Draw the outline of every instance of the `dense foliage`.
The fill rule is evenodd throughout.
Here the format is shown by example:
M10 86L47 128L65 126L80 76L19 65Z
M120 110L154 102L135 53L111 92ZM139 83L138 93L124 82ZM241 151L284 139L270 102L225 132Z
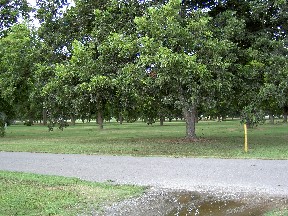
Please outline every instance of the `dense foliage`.
M49 123L50 127L58 123L62 128L68 118L73 125L76 119L89 120L95 118L101 129L104 121L115 117L120 123L124 120L131 122L141 118L150 124L159 119L163 125L164 118L186 118L186 137L196 138L195 124L200 116L224 119L228 116L243 116L242 120L253 125L262 121L263 114L269 115L272 123L275 116L282 115L287 122L288 104L288 48L287 35L288 3L283 0L248 1L244 0L210 1L201 0L185 1L176 0L164 1L110 0L106 1L76 0L72 7L67 0L52 1L48 0L39 0L34 10L24 1L13 1L1 9L0 15L5 18L1 24L0 47L0 112L5 113L9 119L14 118L25 120L29 126L36 120L41 120L45 124ZM30 15L39 20L40 25L37 29L30 26L28 15L32 9Z

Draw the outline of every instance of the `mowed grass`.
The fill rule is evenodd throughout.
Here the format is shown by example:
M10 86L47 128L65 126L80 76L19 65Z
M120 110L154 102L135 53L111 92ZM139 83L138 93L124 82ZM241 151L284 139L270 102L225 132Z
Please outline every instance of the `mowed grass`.
M249 153L244 153L244 132L239 120L221 122L211 121L201 121L196 126L198 140L192 141L185 140L185 122L165 122L165 126L160 126L158 122L151 127L142 122L119 124L115 122L106 123L103 130L98 129L97 123L80 123L75 126L70 126L62 131L56 128L50 133L46 126L36 125L30 127L22 125L13 125L7 128L6 136L0 139L0 151L44 152L74 154L97 154L147 156L192 157L244 158L281 159L288 159L288 125L279 123L274 125L266 124L248 130ZM0 171L0 215L94 215L100 212L103 207L127 198L141 195L146 188L127 185L122 186L105 183L95 183L83 181L76 178L70 178ZM282 211L275 211L266 215L287 215L287 208Z
M125 185L112 185L108 183L94 183L80 180L76 178L67 178L61 177L12 172L0 171L0 215L84 215L95 215L103 210L103 207L118 201L132 197L141 195L145 189L144 187L140 187Z
M48 132L48 128L41 125L28 126L20 125L13 125L8 128L5 138L0 138L0 151L40 152L51 153L84 154L97 154L147 156L195 157L239 158L283 159L288 159L288 125L280 123L273 125L267 123L248 130L248 137L249 153L244 153L244 132L239 120L230 120L221 122L211 121L200 121L196 126L196 132L199 139L193 141L185 140L185 122L180 121L166 122L161 127L158 122L149 127L145 122L125 123L121 125L116 122L105 123L103 130L98 129L97 123L79 123L74 126L70 126L62 131L56 128L52 132Z

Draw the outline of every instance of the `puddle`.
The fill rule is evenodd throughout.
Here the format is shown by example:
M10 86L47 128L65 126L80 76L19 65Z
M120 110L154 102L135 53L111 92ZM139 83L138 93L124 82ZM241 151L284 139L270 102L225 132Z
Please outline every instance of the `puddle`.
M123 202L110 208L104 215L123 215L128 216L132 215L143 216L152 216L156 215L171 216L226 216L224 215L233 216L261 216L271 210L282 208L288 209L288 198L267 197L258 195L240 194L228 194L222 193L214 194L207 192L206 193L172 190L161 190L151 191L141 197Z
M177 206L172 211L167 214L167 216L196 216L194 215L201 216L221 216L225 215L246 216L259 216L264 214L267 210L266 204L259 205L253 206L241 201L237 200L226 200L228 199L221 200L215 197L199 197L199 195L191 194L186 194L184 195L180 195L176 202L177 202Z

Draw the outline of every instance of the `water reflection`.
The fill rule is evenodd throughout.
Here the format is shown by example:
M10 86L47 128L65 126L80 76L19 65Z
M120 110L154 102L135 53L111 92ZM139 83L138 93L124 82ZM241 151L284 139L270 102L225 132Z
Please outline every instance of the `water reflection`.
M175 201L178 205L172 211L167 214L167 216L198 216L223 216L227 215L240 216L259 216L263 215L267 212L268 208L267 203L250 204L245 202L241 200L235 200L227 198L221 199L215 197L202 195L198 193L187 193L181 194L175 194Z

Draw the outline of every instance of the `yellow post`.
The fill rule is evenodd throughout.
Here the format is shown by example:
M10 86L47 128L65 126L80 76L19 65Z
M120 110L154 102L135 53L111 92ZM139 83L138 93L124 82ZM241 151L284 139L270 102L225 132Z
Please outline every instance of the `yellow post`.
M247 136L247 126L245 122L244 127L244 136L245 134L244 143L244 150L247 154L248 151L248 147Z

